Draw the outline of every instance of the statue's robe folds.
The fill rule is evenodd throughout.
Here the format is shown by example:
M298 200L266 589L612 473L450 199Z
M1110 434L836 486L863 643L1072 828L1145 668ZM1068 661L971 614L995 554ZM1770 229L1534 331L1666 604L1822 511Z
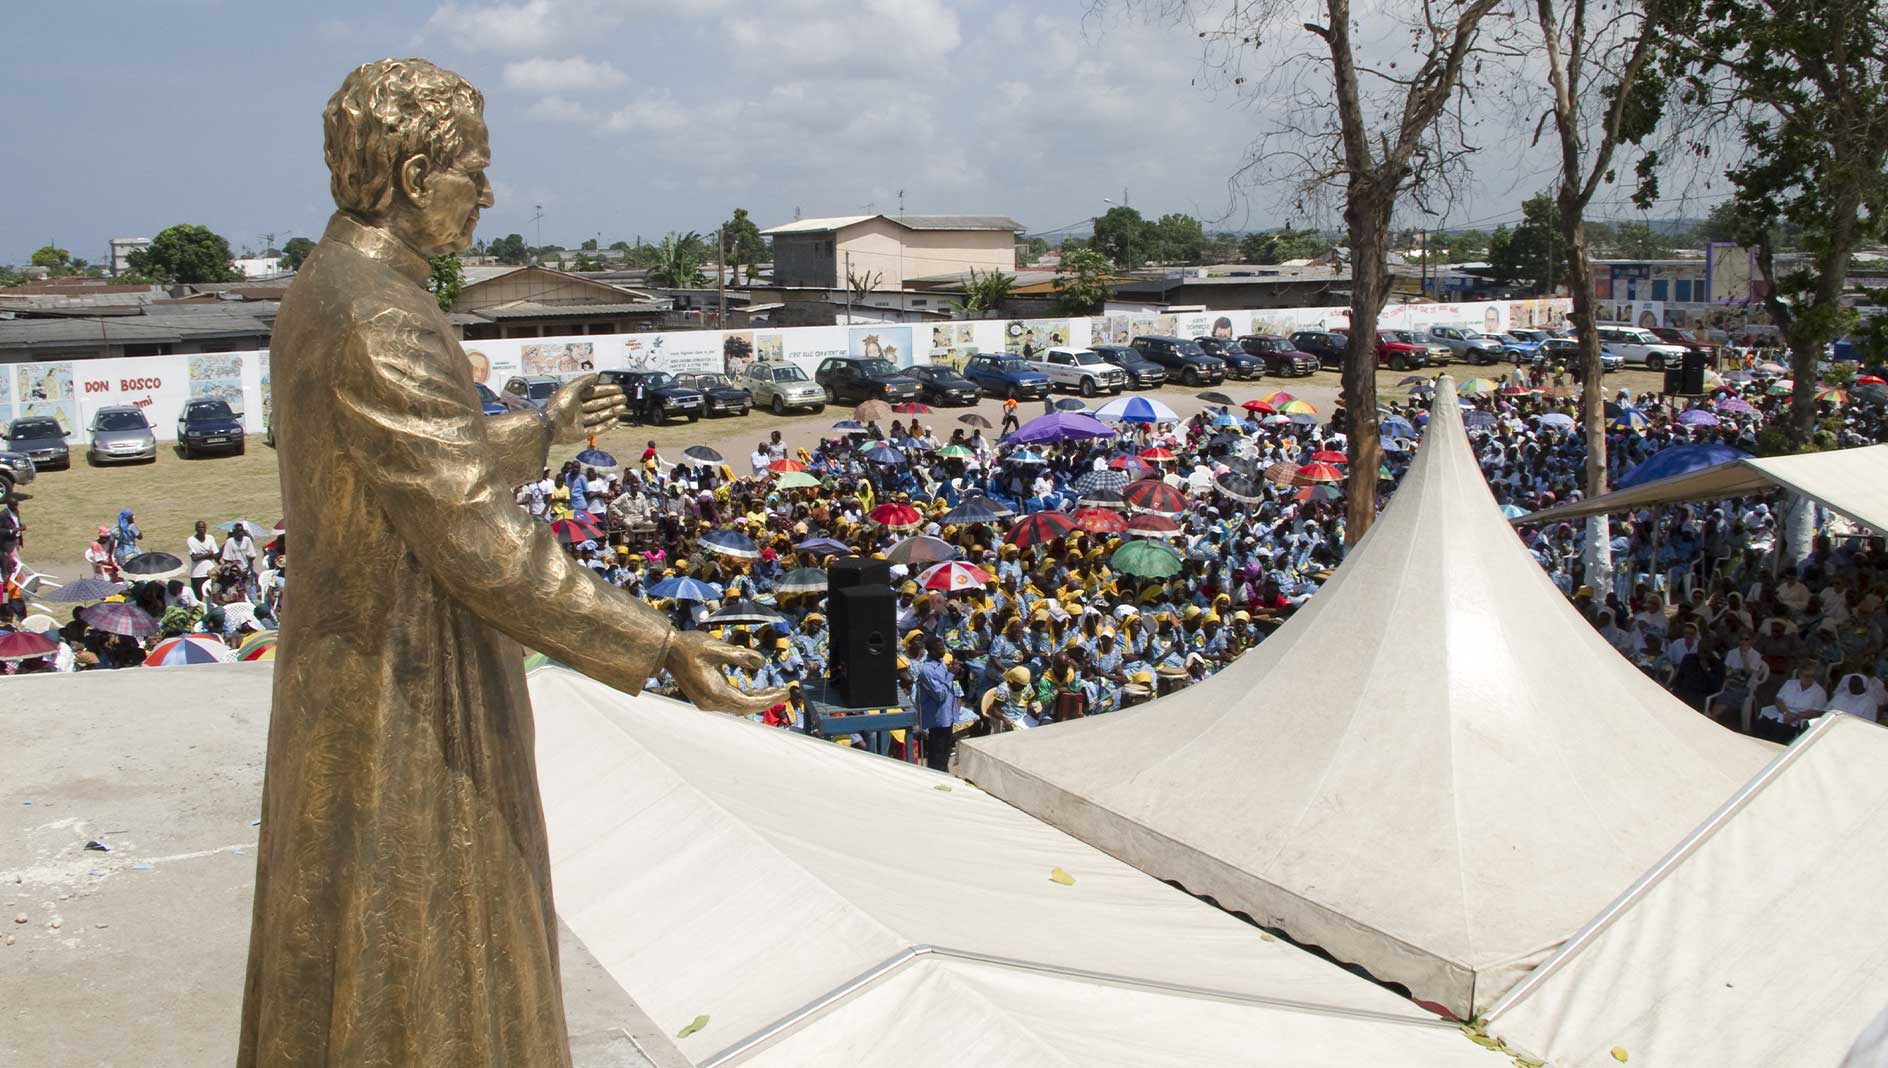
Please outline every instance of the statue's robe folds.
M673 633L661 616L569 559L549 531L514 506L511 487L538 474L550 447L548 426L532 412L483 417L468 361L430 291L428 261L385 231L337 214L284 298L272 340L273 415L294 581L281 618L239 1061L241 1068L425 1066L548 1068L569 1065L546 837L534 764L534 727L521 663L521 641L626 692L637 692L666 657Z

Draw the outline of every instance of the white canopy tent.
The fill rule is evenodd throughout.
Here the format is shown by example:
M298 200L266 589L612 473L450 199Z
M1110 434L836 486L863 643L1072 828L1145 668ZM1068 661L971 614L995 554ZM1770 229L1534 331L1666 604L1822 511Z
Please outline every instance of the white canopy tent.
M1807 497L1879 533L1888 533L1888 444L1825 452L1737 460L1546 509L1513 519L1513 523L1533 526L1597 514L1630 511L1644 506L1698 500L1717 500L1784 489Z
M1326 586L1277 633L1223 671L1172 696L1117 713L976 740L960 749L960 774L1006 800L1143 869L1406 987L1465 1019L1496 1000L1759 769L1776 748L1723 730L1673 698L1615 653L1567 603L1503 520L1466 441L1451 379L1443 378L1426 439L1391 504Z
M1624 1048L1632 1064L1764 1068L1779 1065L1836 1065L1888 998L1888 927L1880 919L1879 897L1888 880L1888 729L1844 714L1825 717L1489 1013L1488 1028L1513 1045L1566 1068L1617 1068L1611 1049Z
M1247 1065L1310 1068L1379 1064L1497 1068L1506 1062L1397 996L1188 897L959 781L918 768L653 697L626 697L560 668L532 673L539 769L559 916L616 981L671 1034L706 1016L706 1024L677 1042L697 1064L870 1068Z

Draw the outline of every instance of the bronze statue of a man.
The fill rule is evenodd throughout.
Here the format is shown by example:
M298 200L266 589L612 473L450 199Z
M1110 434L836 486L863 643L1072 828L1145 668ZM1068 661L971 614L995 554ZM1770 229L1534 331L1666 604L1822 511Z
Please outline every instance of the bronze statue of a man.
M572 443L613 421L624 407L620 390L584 378L561 389L541 411L483 417L469 363L430 291L428 256L468 249L480 208L493 205L481 95L463 79L422 60L388 60L363 65L346 78L324 111L325 153L338 210L283 301L273 336L274 416L286 520L296 537L296 593L286 601L278 650L239 1062L243 1068L402 1066L555 1068L569 1064L545 830L534 768L534 732L520 642L631 694L664 666L700 707L751 712L778 698L735 691L717 669L724 662L759 666L758 658L671 628L663 617L568 558L549 531L515 507L509 487L539 473L552 443Z

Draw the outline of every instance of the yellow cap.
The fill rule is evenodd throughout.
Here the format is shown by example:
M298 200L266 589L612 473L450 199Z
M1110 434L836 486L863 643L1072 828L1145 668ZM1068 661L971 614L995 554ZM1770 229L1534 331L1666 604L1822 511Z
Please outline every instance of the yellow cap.
M909 668L910 664L906 657L901 655L897 659L897 670L905 670Z
M718 627L710 630L709 633L710 637L716 640L722 640L725 635L725 629Z
M1131 677L1131 681L1146 686L1151 686L1154 680L1153 673L1147 670L1143 670L1134 673Z
M1188 604L1183 611L1183 617L1188 620L1199 618L1202 614L1202 610L1198 605Z
M816 622L823 623L826 619L821 613L815 612L811 612L804 617L803 622Z
M1222 622L1220 615L1217 611L1207 611L1202 618L1202 623L1218 623Z
M772 647L777 650L786 650L791 648L791 642L786 638L782 637L774 640Z
M1248 610L1241 609L1234 612L1233 617L1235 621L1242 622L1248 622L1252 619Z
M1027 686L1031 679L1031 673L1027 667L1019 665L1008 670L1005 675L1006 682L1013 686Z
M915 581L908 580L899 587L899 592L903 594L912 594L914 595L918 593L918 587Z
M909 642L923 637L923 633L921 629L913 628L903 635L902 641Z

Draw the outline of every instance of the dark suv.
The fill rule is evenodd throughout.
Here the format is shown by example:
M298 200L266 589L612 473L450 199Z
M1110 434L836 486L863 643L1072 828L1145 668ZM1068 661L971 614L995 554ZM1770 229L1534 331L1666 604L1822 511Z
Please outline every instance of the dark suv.
M176 442L182 456L186 458L208 451L223 451L241 455L245 450L244 426L227 403L219 398L193 399L186 404L176 424Z
M1125 371L1128 377L1130 386L1136 389L1157 388L1166 382L1167 374L1164 368L1148 360L1132 347L1123 345L1095 345L1090 348L1104 359Z
M1268 372L1275 375L1308 375L1320 369L1317 356L1298 350L1287 338L1271 335L1244 335L1238 341L1245 353L1264 361Z
M1291 345L1299 351L1307 353L1316 358L1323 367L1341 368L1348 348L1348 335L1320 330L1295 331L1289 338Z
M1186 338L1167 336L1145 335L1133 339L1131 346L1144 357L1166 369L1170 379L1177 377L1190 387L1223 382L1228 371L1224 361L1209 355L1195 342Z
M916 400L920 394L917 381L902 373L890 362L881 358L861 358L831 357L821 362L814 375L815 381L824 388L835 402L861 402L869 400L900 401Z
M675 416L685 416L689 422L697 422L703 413L705 405L703 394L699 391L682 385L667 372L651 371L605 370L598 374L599 384L612 384L621 387L632 410L625 413L624 423L638 417L643 422L660 425ZM638 407L635 397L639 383L643 390L643 399Z
M1268 369L1263 360L1247 353L1237 342L1227 339L1202 336L1193 339L1207 355L1217 358L1227 365L1228 378L1254 380L1262 378Z

